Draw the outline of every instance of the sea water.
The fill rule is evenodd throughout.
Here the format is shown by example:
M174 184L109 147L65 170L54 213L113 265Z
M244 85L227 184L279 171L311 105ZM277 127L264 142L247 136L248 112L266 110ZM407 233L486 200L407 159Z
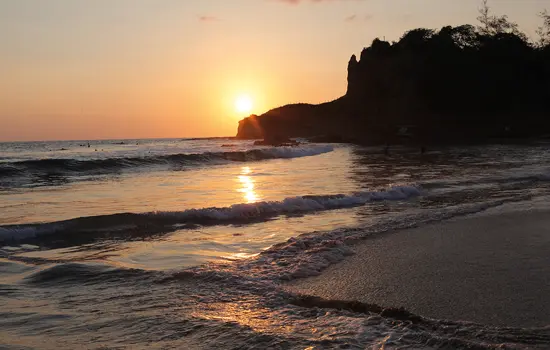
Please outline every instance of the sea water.
M282 281L315 275L353 252L349 244L372 235L482 211L508 203L544 203L550 187L550 153L546 144L436 148L423 153L417 148L392 147L387 155L381 148L334 144L301 144L295 147L253 146L253 142L224 138L206 139L118 140L11 143L0 144L0 346L19 348L291 348L440 347L497 346L501 344L550 343L548 329L508 329L425 319L418 324L406 318L305 306L279 286Z

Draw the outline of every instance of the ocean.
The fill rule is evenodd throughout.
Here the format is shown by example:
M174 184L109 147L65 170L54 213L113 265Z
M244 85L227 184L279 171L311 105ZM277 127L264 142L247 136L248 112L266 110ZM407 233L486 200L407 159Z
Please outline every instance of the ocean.
M422 154L419 149L395 146L386 155L382 148L339 144L311 144L305 142L295 147L254 146L252 141L223 138L202 139L162 139L0 143L0 349L126 349L146 348L171 349L290 349L439 348L550 347L549 328L514 328L414 317L406 312L357 311L305 305L302 297L282 288L283 282L314 276L353 253L352 243L377 235L478 213L514 203L545 207L550 189L550 143L433 148Z

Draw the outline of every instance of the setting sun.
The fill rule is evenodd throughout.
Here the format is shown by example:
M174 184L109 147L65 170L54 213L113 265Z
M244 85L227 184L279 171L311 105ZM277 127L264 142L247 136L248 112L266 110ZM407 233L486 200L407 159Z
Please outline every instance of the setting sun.
M242 95L237 98L235 102L235 106L236 110L240 113L248 113L252 110L253 104L252 99L247 95Z

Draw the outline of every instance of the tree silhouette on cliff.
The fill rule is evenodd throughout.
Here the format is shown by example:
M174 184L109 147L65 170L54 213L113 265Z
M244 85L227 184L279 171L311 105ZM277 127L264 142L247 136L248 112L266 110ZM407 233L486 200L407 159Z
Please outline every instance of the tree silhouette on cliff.
M537 32L539 36L538 43L532 43L507 16L493 15L486 0L480 9L478 25L445 26L439 30L420 28L407 31L396 43L376 39L361 52L359 59L353 54L348 65L348 86L346 95L335 101L321 105L282 106L255 119L264 134L275 133L290 137L330 134L377 143L385 142L395 136L395 130L404 125L414 125L421 142L465 139L474 140L497 136L532 136L550 132L550 17L546 11L540 14L543 23Z

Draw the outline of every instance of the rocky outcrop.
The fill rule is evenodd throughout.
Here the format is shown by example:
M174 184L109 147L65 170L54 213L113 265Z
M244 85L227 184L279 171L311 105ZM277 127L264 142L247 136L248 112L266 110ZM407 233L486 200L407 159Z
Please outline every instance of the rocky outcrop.
M334 101L317 105L296 104L275 108L262 115L250 117L240 121L237 138L283 138L310 137L323 140L345 140L370 144L411 142L426 143L439 143L486 140L492 137L527 137L550 133L550 44L545 47L533 47L518 33L498 32L490 35L481 33L471 25L455 27L445 27L438 31L418 29L407 32L398 43L390 43L377 39L361 52L360 59L353 55L348 62L347 90L345 95ZM404 134L399 131L405 128L414 131Z
M254 142L254 145L261 146L287 147L297 146L301 144L300 142L284 137L277 137L271 138L267 137L269 138L265 138L262 140L258 140Z
M297 104L289 105L273 109L262 115L258 116L251 116L240 121L237 136L237 138L244 139L285 139L299 137L308 137L323 134L333 126L334 118L338 116L343 104L341 100L338 100L318 105L304 104Z
M259 125L257 120L259 116L255 115L252 115L240 121L239 122L237 136L237 138L244 139L261 139L264 137L263 130Z

